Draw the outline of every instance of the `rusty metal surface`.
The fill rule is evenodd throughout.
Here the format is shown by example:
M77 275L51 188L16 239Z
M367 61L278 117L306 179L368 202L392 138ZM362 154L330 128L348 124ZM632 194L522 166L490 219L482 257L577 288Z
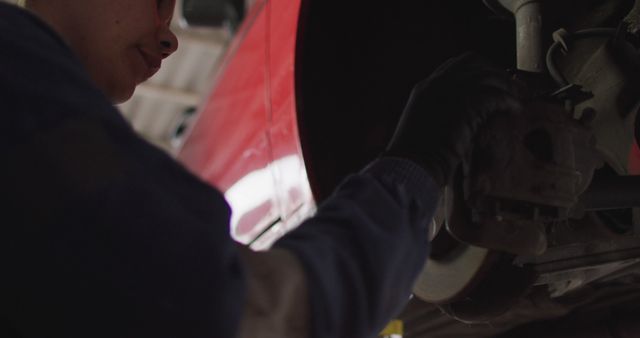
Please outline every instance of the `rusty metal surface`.
M571 118L561 105L535 101L528 106L521 116L493 121L479 136L469 168L466 188L467 204L473 209L472 222L450 222L449 229L454 236L463 242L482 247L517 254L539 255L547 248L545 224L567 219L580 194L587 188L596 167L601 163L595 150L593 136L589 129Z

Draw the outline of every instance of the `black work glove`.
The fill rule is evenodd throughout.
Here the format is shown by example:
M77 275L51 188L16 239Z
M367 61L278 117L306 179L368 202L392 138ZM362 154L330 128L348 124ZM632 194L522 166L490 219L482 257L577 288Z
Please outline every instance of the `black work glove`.
M449 60L439 67L432 75L415 86L394 135L383 156L399 157L411 160L422 166L442 188L449 183L454 172L463 159L468 158L476 131L491 117L503 113L518 113L521 109L521 102L516 98L514 82L506 71L494 68L474 54L469 53Z

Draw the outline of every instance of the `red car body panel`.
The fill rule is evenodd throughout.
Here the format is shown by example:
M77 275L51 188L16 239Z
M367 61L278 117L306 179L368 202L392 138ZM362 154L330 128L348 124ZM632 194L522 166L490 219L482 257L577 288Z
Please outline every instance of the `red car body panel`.
M223 191L232 208L231 233L236 240L245 243L251 243L260 235L260 243L254 243L255 247L265 247L299 222L314 205L306 173L300 145L296 115L295 68L295 51L300 1L280 0L264 0L254 4L238 34L227 52L210 95L201 108L197 119L178 155L178 159L203 179Z

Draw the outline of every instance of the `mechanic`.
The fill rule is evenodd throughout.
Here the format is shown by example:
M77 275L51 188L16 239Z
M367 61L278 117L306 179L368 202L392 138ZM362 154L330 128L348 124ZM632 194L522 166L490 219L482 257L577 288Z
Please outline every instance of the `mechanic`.
M511 93L508 74L493 69L471 54L453 59L416 87L386 152L362 171L349 177L318 209L316 215L277 242L270 251L255 253L233 242L228 231L230 211L221 193L199 180L163 152L138 137L112 104L129 98L137 85L158 71L162 59L174 52L179 45L169 26L176 0L27 0L25 9L0 2L0 95L4 115L2 147L3 226L0 235L0 337L124 337L372 337L407 303L414 279L423 266L428 250L427 230L442 189L471 147L473 135L486 119L496 113L517 113L521 106Z

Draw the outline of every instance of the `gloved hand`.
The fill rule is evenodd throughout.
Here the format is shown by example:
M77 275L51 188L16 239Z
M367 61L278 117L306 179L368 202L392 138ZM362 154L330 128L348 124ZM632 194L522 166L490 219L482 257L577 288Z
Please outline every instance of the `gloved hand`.
M447 186L460 162L469 155L477 130L491 117L501 113L516 114L521 110L522 106L515 93L515 83L507 72L491 66L476 55L469 53L449 60L439 67L432 75L415 86L394 135L383 156L406 158L415 162L423 167L441 187Z

